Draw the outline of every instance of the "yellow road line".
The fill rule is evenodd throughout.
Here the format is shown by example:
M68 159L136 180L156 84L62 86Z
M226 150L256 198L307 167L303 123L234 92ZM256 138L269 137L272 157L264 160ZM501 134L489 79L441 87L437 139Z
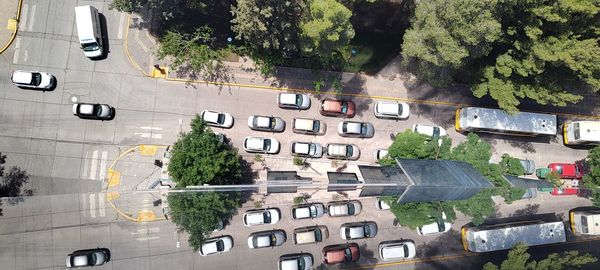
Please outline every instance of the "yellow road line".
M0 49L0 54L7 50L14 40L17 34L18 30L18 23L20 20L21 11L22 7L22 0L19 0L17 12L16 17L17 25L12 34L10 39L9 39L8 43L4 45L5 46Z
M126 55L132 65L137 69L145 76L150 77L150 75L143 71L136 61L133 60L128 49L128 35L131 22L131 14L128 14L127 25L125 33L124 46Z

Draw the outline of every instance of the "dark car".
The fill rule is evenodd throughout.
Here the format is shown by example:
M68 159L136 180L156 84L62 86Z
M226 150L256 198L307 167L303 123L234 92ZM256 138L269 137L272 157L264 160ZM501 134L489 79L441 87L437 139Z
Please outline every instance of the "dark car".
M323 259L324 264L332 264L352 262L356 262L360 257L359 246L355 243L351 243L345 244L332 245L324 247L322 251Z
M69 268L73 268L91 266L97 266L102 265L110 261L110 250L106 248L97 248L95 249L78 250L68 255L66 259L66 266Z
M356 106L354 102L350 101L339 100L331 99L325 99L321 101L320 114L325 116L344 117L351 118L355 116Z
M77 103L73 105L73 114L81 118L87 119L106 120L110 120L114 118L115 109L109 105L103 104L78 103Z

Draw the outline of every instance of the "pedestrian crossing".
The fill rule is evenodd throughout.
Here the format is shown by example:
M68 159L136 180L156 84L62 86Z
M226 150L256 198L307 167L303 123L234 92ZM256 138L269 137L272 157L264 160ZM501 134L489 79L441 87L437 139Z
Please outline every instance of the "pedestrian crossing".
M92 150L90 151L85 151L84 156L84 163L82 169L82 178L84 179L104 181L106 180L106 173L108 169L108 151L96 150Z
M86 203L89 208L89 213L90 217L94 218L101 217L105 217L106 215L106 207L105 194L103 193L94 193L90 194L81 194L81 200Z

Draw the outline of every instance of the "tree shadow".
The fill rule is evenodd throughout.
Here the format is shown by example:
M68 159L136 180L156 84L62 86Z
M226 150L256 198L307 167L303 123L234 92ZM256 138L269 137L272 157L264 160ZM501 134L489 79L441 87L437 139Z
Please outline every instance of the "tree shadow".
M538 204L527 204L527 205L524 209L520 209L515 211L510 215L511 217L524 216L529 216L537 214L537 213L539 210L540 205Z
M417 258L425 258L436 257L460 254L465 252L463 249L460 233L454 230L450 230L431 241L429 241L417 248ZM455 260L433 260L421 262L415 265L415 269L419 270L442 269L454 270L455 269L463 269L467 265L472 265L479 259L475 256L470 257L461 257L461 261ZM465 260L472 262L465 263Z

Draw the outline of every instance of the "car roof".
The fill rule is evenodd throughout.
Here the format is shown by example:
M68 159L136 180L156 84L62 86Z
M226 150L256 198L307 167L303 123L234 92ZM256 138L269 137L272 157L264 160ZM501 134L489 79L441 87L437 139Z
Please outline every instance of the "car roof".
M93 114L94 108L95 106L92 104L79 104L79 113L84 114Z
M30 84L32 80L32 72L20 71L14 71L12 76L12 80L17 83L28 84Z
M297 153L307 154L309 153L310 145L309 143L297 142L293 144L294 152Z
M350 227L349 229L350 233L349 233L352 238L360 237L364 237L364 230L362 226L358 226L354 227Z
M284 270L298 270L298 259L296 258L292 259L286 259L281 262L281 269Z
M289 104L294 105L296 104L296 100L297 94L289 93L281 93L280 96L280 102L284 104Z
M261 224L264 222L264 218L263 213L265 212L248 212L250 213L246 213L246 222L249 224Z
M202 247L202 253L206 255L207 254L214 253L218 251L217 248L217 241L213 241L208 243L205 243Z
M346 126L346 131L350 133L361 133L362 125L362 123L358 122L351 122L347 121L349 122L345 122Z
M258 235L260 236L255 236L257 244L260 247L266 246L270 246L271 240L271 239L270 235Z
M246 142L246 146L249 148L256 149L263 149L264 145L264 140L263 138L255 137L249 137Z
M327 153L330 155L337 155L344 156L347 154L346 147L348 145L342 144L330 144L327 148Z
M72 261L74 266L84 266L88 265L88 255L86 254L79 254L81 255L76 255L74 256Z
M327 99L323 101L322 105L324 110L329 111L341 111L342 101L340 100L331 100Z
M306 217L310 217L310 207L308 206L304 206L302 207L294 208L296 218Z
M385 102L379 101L377 104L377 111L380 113L393 115L397 115L399 111L400 104L399 103L395 103Z
M205 120L212 122L216 122L218 121L219 113L206 110L203 116L204 116Z
M316 121L317 120L300 118L295 118L294 124L294 128L298 129L311 130L313 129L314 121Z
M338 249L334 250L331 250L326 253L326 257L328 262L331 263L340 262L344 261L345 257L345 249Z

